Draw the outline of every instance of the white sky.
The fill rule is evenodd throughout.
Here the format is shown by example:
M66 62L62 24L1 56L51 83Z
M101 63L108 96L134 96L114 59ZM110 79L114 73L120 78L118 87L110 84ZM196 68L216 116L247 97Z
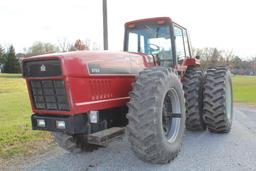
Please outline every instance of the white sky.
M122 50L123 45L124 25L125 21L144 18L164 16L168 16L189 30L193 47L201 48L206 47L216 47L222 49L233 50L233 52L243 58L247 58L251 56L256 56L256 0L157 0L156 1L150 0L108 0L109 39L109 50ZM22 52L22 48L31 46L33 42L38 41L52 42L58 45L58 40L65 38L73 41L79 38L83 40L90 39L98 43L102 47L102 0L1 0L0 5L0 44L4 46L11 44L15 46L17 52Z

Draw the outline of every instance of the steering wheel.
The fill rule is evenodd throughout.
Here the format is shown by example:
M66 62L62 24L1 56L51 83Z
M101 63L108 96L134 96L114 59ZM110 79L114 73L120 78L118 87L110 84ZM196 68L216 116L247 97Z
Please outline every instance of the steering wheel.
M159 53L161 50L161 49L158 45L152 44L148 44L149 49L150 53L150 54L154 55Z

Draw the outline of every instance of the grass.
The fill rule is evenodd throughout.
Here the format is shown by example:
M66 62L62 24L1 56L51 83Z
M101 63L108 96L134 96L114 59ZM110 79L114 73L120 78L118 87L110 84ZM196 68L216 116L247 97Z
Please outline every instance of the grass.
M32 112L25 83L20 74L0 74L0 158L8 158L19 155L24 155L31 154L45 147L46 143L51 141L50 135L46 132L36 131L31 131L31 126L30 117ZM256 105L256 77L246 76L235 76L231 79L233 80L234 100L236 102Z
M35 142L42 140L48 140L50 136L47 132L33 131L31 129L31 124L30 117L32 112L31 109L27 91L24 81L19 74L0 74L0 158L8 158L13 156L22 154L25 155L32 153L33 149L37 148Z
M256 105L256 76L234 76L232 79L233 84L234 100L235 102L248 104L251 105Z

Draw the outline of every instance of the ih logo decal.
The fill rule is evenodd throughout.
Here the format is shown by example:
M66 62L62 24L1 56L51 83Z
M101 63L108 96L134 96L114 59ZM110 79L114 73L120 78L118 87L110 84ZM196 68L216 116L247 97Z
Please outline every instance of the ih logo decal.
M45 72L46 70L46 66L45 65L41 65L40 70L41 72Z

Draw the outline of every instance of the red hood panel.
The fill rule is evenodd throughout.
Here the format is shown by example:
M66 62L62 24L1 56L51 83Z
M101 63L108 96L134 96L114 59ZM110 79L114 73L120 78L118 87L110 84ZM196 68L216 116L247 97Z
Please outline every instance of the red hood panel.
M51 54L31 57L23 59L24 61L33 60L45 60L55 58L60 58L62 63L62 68L64 77L65 76L78 77L102 75L132 75L136 74L145 68L145 64L144 57L141 55L132 53L124 52L120 52L98 51L75 51L77 52L72 52L55 54Z

